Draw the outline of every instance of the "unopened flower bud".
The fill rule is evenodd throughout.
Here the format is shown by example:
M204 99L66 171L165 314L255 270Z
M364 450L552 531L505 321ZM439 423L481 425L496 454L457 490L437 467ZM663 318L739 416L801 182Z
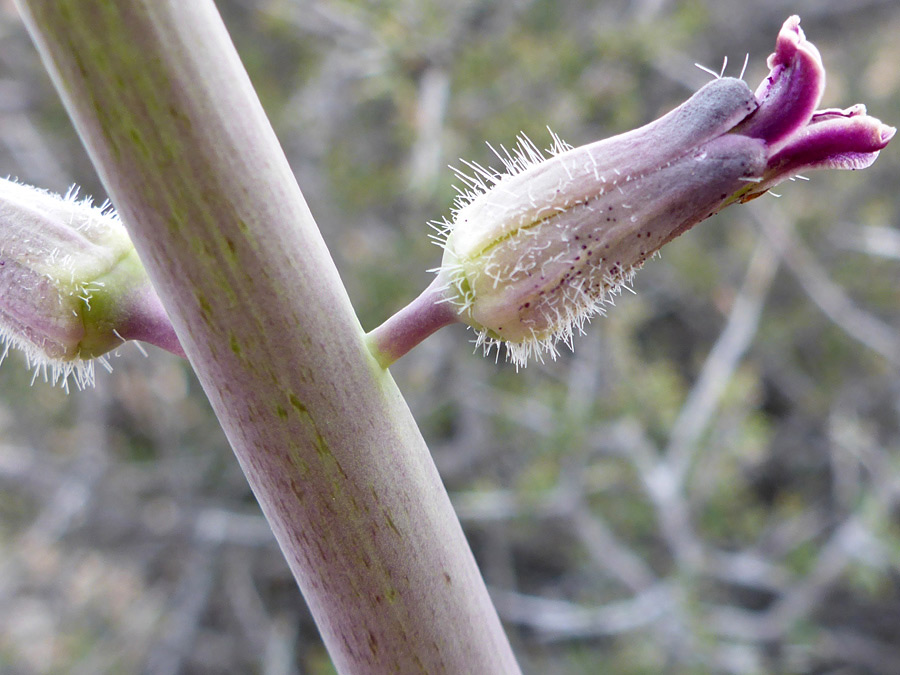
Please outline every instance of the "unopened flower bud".
M571 344L574 333L630 281L634 271L666 243L729 204L757 197L775 184L802 171L818 168L861 168L870 164L896 131L864 113L864 107L815 112L824 88L824 70L817 50L805 39L795 16L784 24L769 64L772 71L755 94L742 80L722 77L709 83L683 104L660 119L635 131L574 149L555 138L548 158L524 138L514 153L497 153L506 165L504 174L473 165L474 177L464 177L470 189L459 199L443 240L444 255L438 278L444 281L443 299L457 307L458 317L478 332L477 343L487 350L505 342L508 358L520 366L548 352L555 359L558 340Z
M94 208L88 200L77 200L73 192L64 197L7 180L0 180L0 362L11 346L23 350L30 366L56 383L67 385L70 374L79 388L93 380L93 358L99 357L129 339L142 339L179 354L181 350L170 323L154 291L126 231L111 209Z

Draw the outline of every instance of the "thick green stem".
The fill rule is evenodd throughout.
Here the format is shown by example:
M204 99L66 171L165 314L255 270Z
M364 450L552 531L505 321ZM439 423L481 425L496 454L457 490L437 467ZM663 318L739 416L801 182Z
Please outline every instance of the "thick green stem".
M362 331L315 224L211 0L18 0L18 5L54 81L108 191L123 218L203 386L309 604L340 673L513 673L519 671L460 527L424 443L395 384L367 350Z

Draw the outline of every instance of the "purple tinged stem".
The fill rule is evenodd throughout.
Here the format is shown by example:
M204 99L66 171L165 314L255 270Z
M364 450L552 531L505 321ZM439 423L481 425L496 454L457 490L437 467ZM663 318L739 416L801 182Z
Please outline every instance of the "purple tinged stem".
M307 601L339 673L397 673L519 673L519 669L453 508L411 413L391 377L375 363L337 271L212 0L16 0L26 24L175 327L184 348Z
M411 302L378 327L367 334L366 338L370 351L381 366L386 368L440 328L459 321L459 315L455 306L446 300L445 295L446 280L440 276L435 278L427 288Z

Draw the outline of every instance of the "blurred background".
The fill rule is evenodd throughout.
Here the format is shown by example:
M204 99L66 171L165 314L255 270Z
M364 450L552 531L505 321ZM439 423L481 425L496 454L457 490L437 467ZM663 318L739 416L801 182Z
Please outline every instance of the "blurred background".
M636 277L635 288L556 361L516 369L472 353L472 333L459 326L439 332L392 368L436 459L526 674L899 674L900 653L900 147L890 146L865 173L821 173L713 218L671 244ZM736 77L749 53L745 78L755 89L783 20L797 12L829 71L824 107L861 102L887 123L900 124L900 4L893 0L608 0L459 0L218 0L218 5L282 142L366 329L373 328L422 290L440 259L426 224L449 213L458 158L497 165L484 141L511 146L520 130L547 148L548 126L575 146L644 124L675 106L710 79L694 62ZM165 353L124 345L90 391L67 393L33 378L17 353L0 367L0 673L73 673L324 675L333 672L313 622L189 366ZM57 192L76 182L101 202L105 196L9 0L0 0L0 172Z

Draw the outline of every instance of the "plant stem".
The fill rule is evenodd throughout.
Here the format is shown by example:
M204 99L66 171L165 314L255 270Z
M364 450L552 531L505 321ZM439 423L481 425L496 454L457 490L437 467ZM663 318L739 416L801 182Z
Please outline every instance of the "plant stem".
M369 353L364 336L336 270L282 152L211 0L16 0L72 120L130 234L239 461L304 594L339 673L517 673L518 668L457 519L424 442L394 382Z
M366 335L366 340L371 352L382 367L386 368L440 328L458 322L458 313L453 305L446 301L442 292L446 282L442 277L436 277L428 287L410 303Z

